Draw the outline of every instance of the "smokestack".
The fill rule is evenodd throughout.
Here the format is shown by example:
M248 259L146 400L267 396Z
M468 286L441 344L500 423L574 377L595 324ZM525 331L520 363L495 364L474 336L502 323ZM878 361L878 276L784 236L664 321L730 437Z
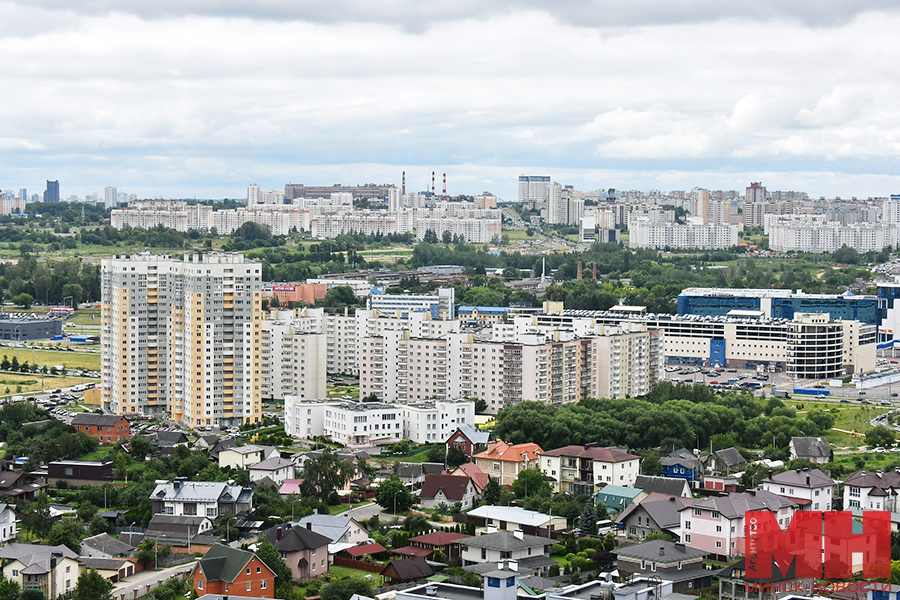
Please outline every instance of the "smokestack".
M405 180L405 171L403 171L402 174L402 195L405 195L406 193Z
M442 201L446 201L446 173L443 173L443 184Z
M434 196L435 188L435 173L433 170L432 175L432 189L431 187L432 196Z
M581 256L578 257L577 266L577 277L576 275L577 280L582 280L583 278L583 260Z

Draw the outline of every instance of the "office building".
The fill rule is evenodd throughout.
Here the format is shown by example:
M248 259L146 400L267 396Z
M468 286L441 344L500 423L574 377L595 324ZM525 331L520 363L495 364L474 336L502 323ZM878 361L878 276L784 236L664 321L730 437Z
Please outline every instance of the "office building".
M104 190L104 205L106 209L110 209L115 208L118 204L118 192L116 187L107 186Z
M376 286L371 289L367 303L367 308L371 310L377 310L380 315L397 318L407 318L409 314L417 312L430 312L433 319L452 319L455 314L455 288L441 288L437 290L437 294L386 294L384 286Z
M246 260L242 254L213 252L202 255L185 256L184 260L143 252L135 255L104 259L101 264L102 303L101 324L102 406L115 414L167 414L174 420L190 426L226 426L259 421L261 416L260 315L260 264Z
M54 181L47 180L47 184L46 189L43 196L43 203L57 203L60 201L59 188L59 184L58 180Z

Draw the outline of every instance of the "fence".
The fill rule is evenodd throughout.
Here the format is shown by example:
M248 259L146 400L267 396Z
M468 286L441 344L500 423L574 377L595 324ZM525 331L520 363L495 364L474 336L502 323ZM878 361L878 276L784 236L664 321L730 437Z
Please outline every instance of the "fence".
M338 556L333 556L333 565L340 566L376 573L379 573L385 566L354 559Z

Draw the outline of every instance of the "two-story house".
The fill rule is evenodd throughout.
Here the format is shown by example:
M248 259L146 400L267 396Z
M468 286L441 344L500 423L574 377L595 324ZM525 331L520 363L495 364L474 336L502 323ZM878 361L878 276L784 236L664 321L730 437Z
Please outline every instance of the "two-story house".
M470 477L455 476L450 474L430 474L425 477L425 481L419 494L419 502L425 509L434 509L443 504L451 506L457 502L461 504L463 510L467 510L473 506L479 495Z
M690 450L682 448L670 453L666 456L660 458L660 462L662 467L662 476L666 477L683 479L689 482L698 482L702 479L703 467L703 458Z
M765 491L790 498L799 505L799 510L826 511L832 510L832 495L835 481L819 469L802 468L783 472L772 476L762 481L761 486Z
M826 440L821 437L792 437L789 444L791 460L804 459L808 460L816 464L824 464L830 462L831 458L831 450Z
M478 527L485 527L489 530L512 531L521 530L528 534L549 537L552 533L566 529L567 525L567 519L559 515L552 516L518 507L483 505L468 512L466 517Z
M251 445L233 447L219 451L218 458L220 468L231 467L239 469L249 469L251 465L256 464L267 459L280 456L279 451L275 447L250 444Z
M345 548L365 542L369 536L368 532L355 518L345 515L312 514L301 518L298 523L299 527L304 527L329 539L329 554L332 555Z
M13 506L5 503L0 503L0 543L6 543L16 538L18 520Z
M285 527L279 527L269 534L269 539L290 569L295 580L302 581L322 576L328 573L329 565L328 546L330 539L313 531L310 522L307 527L294 527L289 524Z
M473 460L479 468L490 476L498 479L500 484L506 486L512 485L522 470L539 467L538 454L543 451L536 443L529 443L510 445L500 441L488 442L487 449L473 456Z
M289 479L294 478L294 463L290 460L275 456L249 466L250 481L259 481L266 477L270 479L279 486Z
M177 477L170 483L162 483L157 485L150 497L152 513L181 516L203 516L214 520L226 512L236 515L252 509L253 495L252 490L222 482L193 482L184 477Z
M470 457L484 450L491 439L491 431L481 431L471 425L465 424L458 427L449 437L446 441L447 448L454 447L461 451L465 455Z
M194 588L198 595L211 594L223 594L255 598L271 598L275 596L274 572L260 559L254 553L217 543L212 546L196 565L193 572Z
M857 512L864 510L889 511L893 513L900 513L900 506L897 502L897 497L900 492L900 471L857 471L845 479L843 497L844 510Z
M691 505L684 508L679 512L681 523L681 541L688 546L714 555L723 560L745 554L745 535L744 518L747 511L769 511L773 514L779 526L783 529L789 526L793 514L799 507L792 499L762 490L750 490L743 493L724 496L695 499Z
M74 416L71 423L75 429L97 439L101 445L106 444L113 444L131 438L129 421L122 415L109 415L89 413L81 413Z
M525 534L520 530L514 531L500 531L460 540L462 564L465 569L481 574L496 568L499 561L517 560L520 576L533 575L546 575L551 565L556 564L549 556L549 546L553 541L545 537L539 537Z
M537 452L542 472L549 477L555 492L561 492L579 494L591 494L604 485L632 486L640 472L640 457L618 448L610 447L599 447L594 442L582 446L572 445L553 450Z
M55 546L9 543L0 549L0 577L16 581L22 589L37 589L42 591L45 598L55 598L74 590L79 574L78 555L64 545Z
M693 503L693 499L657 493L651 493L638 503L631 504L615 519L628 539L641 540L651 534L668 533L677 539L681 539L681 523L680 510Z
M711 586L712 573L704 568L703 561L706 555L704 551L691 548L681 543L676 543L664 540L654 540L634 545L621 547L612 552L616 555L618 575L626 581L633 576L657 576L661 579L673 582L673 592L690 593Z

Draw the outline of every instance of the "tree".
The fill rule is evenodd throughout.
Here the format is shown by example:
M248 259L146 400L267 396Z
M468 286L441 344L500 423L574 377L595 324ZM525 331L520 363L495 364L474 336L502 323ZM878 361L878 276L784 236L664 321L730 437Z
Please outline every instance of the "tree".
M127 478L128 457L124 452L119 452L116 456L114 463L115 463L116 470L120 478L125 479Z
M476 414L485 414L488 408L486 400L480 398L476 398L474 402L475 402L474 408Z
M430 244L438 244L439 240L435 231L431 229L427 229L425 233L423 238L423 242Z
M300 485L301 496L312 498L327 498L343 487L353 474L353 467L337 455L332 449L328 448L323 451L320 457L306 460L300 477L303 481Z
M19 600L21 589L17 581L9 579L0 580L0 600Z
M11 301L15 304L20 306L24 309L29 309L34 302L34 298L31 294L25 293L20 293L12 298Z
M590 501L585 503L585 505L581 515L578 520L578 531L580 536L591 536L596 534L597 530L597 518L593 502Z
M19 600L46 600L42 590L37 588L27 588L23 589L19 597Z
M48 545L65 545L74 552L78 553L80 549L81 543L85 536L85 530L84 525L79 519L64 519L52 525L47 540Z
M491 505L495 505L499 504L500 497L502 489L497 478L489 476L488 482L485 486L483 494L483 498L486 504Z
M106 532L109 528L109 524L105 517L95 514L90 521L88 527L90 537L91 536L99 535Z
M262 541L257 548L256 553L257 557L261 560L274 572L276 577L275 582L276 587L284 582L291 582L292 578L292 572L281 557L280 553L276 550L267 538L263 537Z
M869 430L866 434L866 443L871 447L879 446L886 447L892 446L895 440L895 432L884 425L879 425Z
M460 449L456 446L450 446L447 452L447 463L449 467L454 468L466 463L469 461L469 457Z
M48 495L44 492L40 492L36 497L34 502L27 503L22 511L22 522L23 526L37 536L42 537L48 534L53 523L50 517L50 504Z
M447 452L446 446L442 444L433 444L426 452L426 457L429 463L444 463Z
M137 552L136 557L138 561L143 564L146 568L150 563L154 563L154 567L159 566L155 564L157 558L164 559L172 553L171 546L164 544L160 544L157 552L157 542L153 539L144 539L137 547Z
M355 594L368 597L373 597L372 589L368 582L360 579L352 579L351 578L334 581L325 585L320 592L321 600L349 600Z
M10 369L10 362L8 356L4 354L2 360L1 362L0 360L0 370L4 370L5 371Z
M445 230L442 234L442 242L445 244L451 244L453 241L453 236L452 234L449 230Z
M145 436L135 436L130 439L130 448L132 456L139 461L143 461L145 457L153 453L153 445Z
M395 475L393 475L381 483L376 494L376 503L385 510L389 510L395 513L399 512L405 512L413 505L413 497L401 480Z
M215 535L226 536L226 541L230 541L231 536L235 535L236 529L236 516L227 510L225 510L220 515L217 521L216 527L214 529Z
M662 472L662 467L658 453L654 450L648 450L643 455L641 466L642 473L646 475L657 476Z
M537 495L542 496L549 496L551 492L551 488L546 475L539 468L531 468L520 471L512 486L512 490L515 494L517 498L526 498Z
M111 583L94 569L90 569L83 572L78 578L74 592L73 600L111 600L110 592L113 587Z
M336 286L327 291L325 297L322 302L325 307L332 308L343 308L346 306L355 306L358 302L351 286Z

